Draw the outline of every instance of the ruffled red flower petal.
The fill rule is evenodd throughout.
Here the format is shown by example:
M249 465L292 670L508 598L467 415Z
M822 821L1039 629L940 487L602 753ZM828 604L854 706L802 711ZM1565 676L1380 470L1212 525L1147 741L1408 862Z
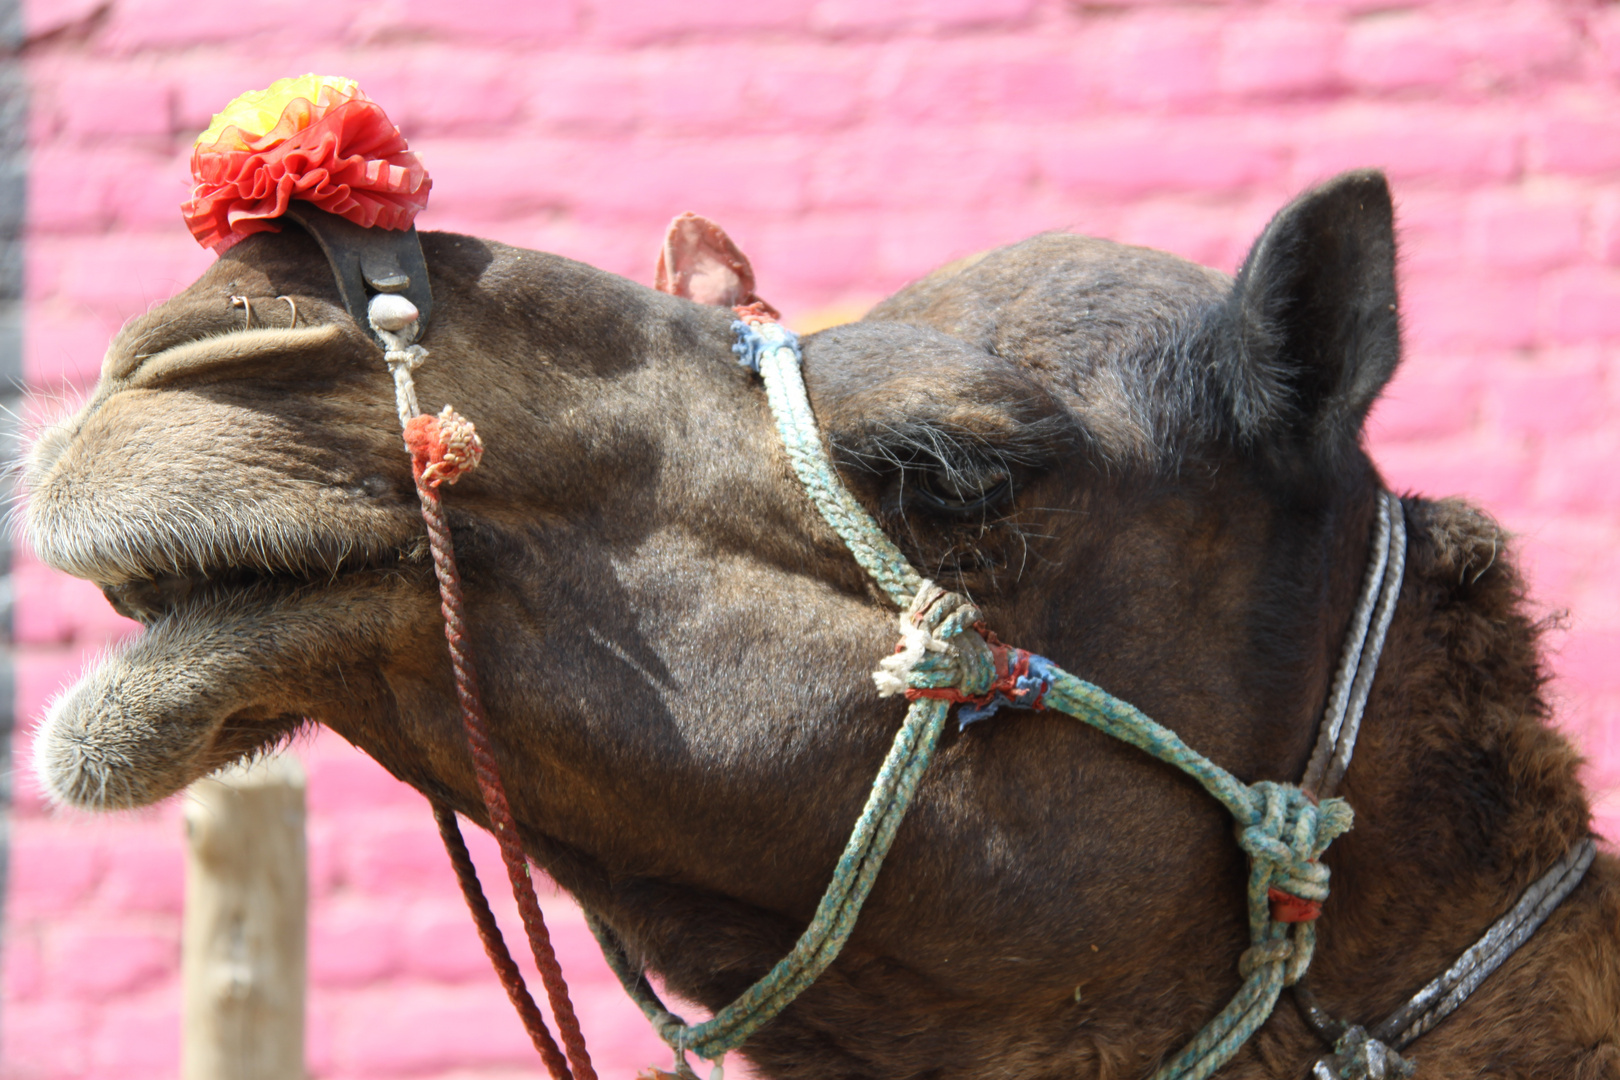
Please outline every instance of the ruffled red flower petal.
M317 106L301 96L288 103L274 129L260 136L229 125L212 144L196 147L192 159L194 196L181 206L186 223L201 245L222 252L253 233L280 230L274 219L284 214L291 199L301 199L362 226L405 230L427 203L432 183L423 165L378 104L362 96L339 97L329 106Z

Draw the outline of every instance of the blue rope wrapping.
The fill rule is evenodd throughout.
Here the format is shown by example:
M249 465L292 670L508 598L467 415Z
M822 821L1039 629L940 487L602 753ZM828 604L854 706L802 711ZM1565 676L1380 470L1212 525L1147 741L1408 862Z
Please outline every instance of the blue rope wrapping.
M975 628L978 609L924 580L841 483L825 453L803 383L798 336L775 322L734 321L738 359L764 379L771 409L792 467L819 511L861 564L902 610L902 633L928 639L903 665L889 658L876 678L884 695L904 686L912 702L810 925L786 957L742 995L704 1024L687 1025L663 1006L606 926L590 919L610 965L683 1066L688 1050L713 1061L737 1046L776 1015L831 964L847 940L937 744L952 700L921 694L954 688L964 700L958 716L963 727L1008 706L1056 709L1185 772L1228 809L1238 823L1237 841L1250 858L1247 905L1251 944L1238 961L1243 984L1232 1001L1154 1076L1154 1080L1205 1080L1224 1065L1269 1017L1283 988L1301 979L1315 951L1313 923L1278 921L1271 916L1272 889L1318 903L1328 895L1328 869L1318 861L1330 842L1351 827L1353 814L1345 800L1330 797L1317 805L1298 785L1261 781L1249 786L1187 746L1179 737L1132 706L1038 656L1026 653L1028 672L1004 691L982 696L997 673Z

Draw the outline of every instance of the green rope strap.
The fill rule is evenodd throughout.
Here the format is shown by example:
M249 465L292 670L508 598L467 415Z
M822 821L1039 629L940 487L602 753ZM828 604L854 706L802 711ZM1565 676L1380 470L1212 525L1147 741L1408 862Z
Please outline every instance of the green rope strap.
M988 643L973 627L982 621L976 606L922 578L838 479L823 447L803 383L797 337L781 325L746 316L734 325L743 362L759 372L790 463L818 510L880 587L901 607L902 651L884 660L874 678L883 697L903 692L912 701L812 921L791 951L756 983L704 1024L688 1025L664 1006L608 927L593 916L589 921L614 972L677 1055L677 1067L687 1074L686 1051L716 1061L773 1018L833 962L846 941L932 756L952 702L975 702L981 716L991 699L1064 712L1183 771L1226 807L1237 821L1237 841L1251 859L1247 906L1251 943L1238 962L1244 982L1234 999L1155 1075L1154 1080L1203 1080L1219 1069L1268 1018L1282 989L1302 977L1314 952L1313 914L1328 894L1328 870L1318 860L1329 844L1351 826L1352 811L1342 799L1314 800L1297 786L1267 781L1246 785L1126 702L1032 654Z

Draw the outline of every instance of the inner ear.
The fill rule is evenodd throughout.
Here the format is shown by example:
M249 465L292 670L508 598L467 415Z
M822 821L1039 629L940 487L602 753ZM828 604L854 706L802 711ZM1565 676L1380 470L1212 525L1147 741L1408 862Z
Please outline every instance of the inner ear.
M696 214L683 213L671 221L656 267L655 286L658 290L705 304L726 307L733 307L756 302L754 273L748 259L726 233L715 223Z
M1235 366L1230 372L1234 420L1246 436L1288 434L1333 457L1355 445L1368 410L1393 374L1400 356L1392 201L1384 175L1374 170L1345 174L1297 198L1274 218L1252 249L1237 277L1228 314L1234 338L1222 349Z

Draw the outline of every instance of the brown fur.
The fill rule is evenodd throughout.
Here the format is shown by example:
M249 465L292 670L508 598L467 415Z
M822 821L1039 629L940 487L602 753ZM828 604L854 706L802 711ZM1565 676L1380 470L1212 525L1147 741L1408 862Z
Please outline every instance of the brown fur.
M718 1007L765 971L805 926L903 708L875 697L867 674L894 643L894 615L808 504L786 466L758 385L731 357L730 315L550 256L432 233L423 237L438 305L419 379L424 408L448 401L477 422L488 446L484 466L448 495L477 656L516 815L530 853L684 996ZM806 340L807 378L819 421L851 487L923 570L975 595L997 632L1132 701L1242 779L1295 779L1304 765L1365 564L1377 474L1359 447L1360 422L1398 355L1388 191L1362 175L1306 196L1280 214L1235 282L1165 255L1076 238L1045 237L953 267L884 303L867 322ZM46 781L69 802L119 805L155 799L313 716L423 791L482 819L460 733L381 353L346 317L315 245L294 232L244 241L191 288L122 334L91 404L41 440L31 470L33 539L46 560L96 581L155 628L57 704L42 742ZM1224 812L1182 776L1060 714L1008 713L945 739L847 950L827 974L746 1048L771 1077L1143 1077L1212 1016L1236 988L1244 869ZM1410 570L1345 791L1358 823L1327 855L1334 878L1311 982L1326 1006L1355 1021L1373 1022L1448 964L1588 827L1572 750L1547 724L1535 629L1499 530L1467 506L1409 499ZM1605 854L1562 910L1463 1010L1413 1047L1426 1076L1620 1077L1620 867ZM1320 1048L1286 1003L1223 1076L1297 1078ZM231 294L249 295L281 334L243 338ZM288 331L280 294L297 297L301 326Z

